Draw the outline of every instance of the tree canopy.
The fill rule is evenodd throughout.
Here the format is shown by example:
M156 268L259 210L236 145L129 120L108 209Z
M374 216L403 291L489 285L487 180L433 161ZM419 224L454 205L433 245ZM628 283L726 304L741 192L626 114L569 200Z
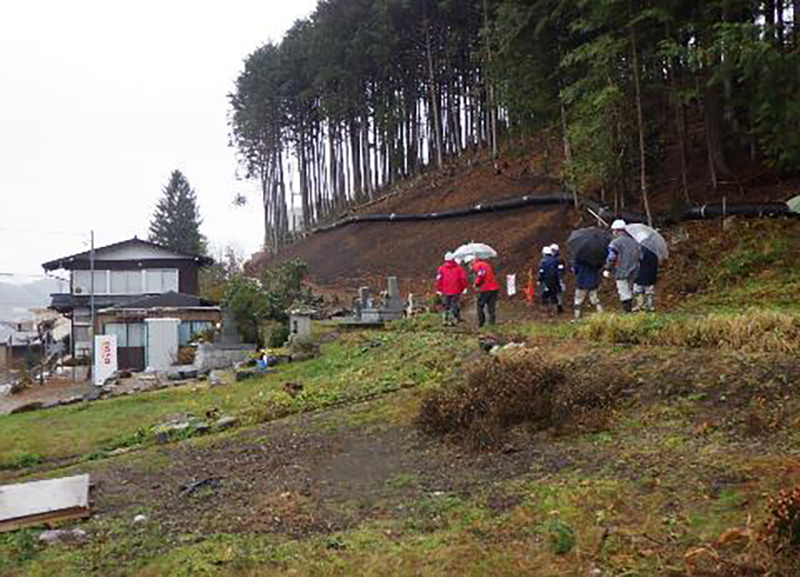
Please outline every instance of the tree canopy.
M201 219L199 213L196 194L183 174L179 170L174 170L170 177L169 183L164 187L162 196L158 201L151 220L149 239L154 242L181 253L194 255L199 254L204 254L206 249L206 241L200 231Z
M498 142L543 132L556 135L565 159L560 172L566 187L607 196L619 209L634 201L648 210L648 194L660 166L677 166L673 187L677 201L690 201L689 173L701 172L712 190L738 182L736 167L755 162L778 171L798 170L800 157L800 0L709 0L705 2L636 0L321 0L311 17L298 21L279 44L266 44L248 56L230 98L232 140L247 175L261 182L266 248L275 249L291 237L290 215L300 208L305 229L333 217L349 205L370 200L381 188L465 154L497 153Z

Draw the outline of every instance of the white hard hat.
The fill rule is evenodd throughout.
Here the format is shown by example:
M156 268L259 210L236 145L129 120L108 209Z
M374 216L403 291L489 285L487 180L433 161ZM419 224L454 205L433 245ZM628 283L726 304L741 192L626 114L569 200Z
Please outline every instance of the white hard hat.
M621 219L617 219L612 223L611 228L613 230L624 230L626 226L626 225L625 221Z
M552 255L553 253L552 248L551 246L547 246L542 249L542 254L545 255Z
M550 249L551 249L553 253L559 252L560 250L559 245L556 243L554 243L550 245Z
M445 262L446 261L449 261L454 260L454 254L451 252L447 252L444 257Z

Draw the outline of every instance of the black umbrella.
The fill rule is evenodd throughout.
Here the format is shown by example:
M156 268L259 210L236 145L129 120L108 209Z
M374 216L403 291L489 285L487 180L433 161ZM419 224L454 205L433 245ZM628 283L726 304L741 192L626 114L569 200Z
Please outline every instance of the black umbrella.
M612 239L612 235L608 230L597 227L589 227L573 231L567 240L567 244L574 259L582 261L595 266L602 266L606 259L608 247Z

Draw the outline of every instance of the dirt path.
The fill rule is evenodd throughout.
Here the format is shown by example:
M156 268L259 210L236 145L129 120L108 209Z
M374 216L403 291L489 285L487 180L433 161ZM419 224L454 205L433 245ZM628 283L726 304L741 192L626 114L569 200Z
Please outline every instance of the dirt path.
M150 468L111 463L97 472L97 513L106 514L136 506L145 506L162 526L173 533L275 533L298 537L353 528L368 520L405 518L413 512L410 508L432 496L447 495L481 501L499 510L513 506L522 499L507 482L574 477L608 479L637 487L644 493L655 490L648 480L658 478L658 491L681 490L690 485L698 500L713 498L723 489L749 486L755 478L732 465L775 455L787 460L792 452L770 437L746 439L731 431L723 444L692 432L692 418L680 423L674 417L647 424L647 428L615 429L612 442L595 442L589 436L555 436L522 428L514 432L504 450L481 455L421 433L411 424L360 424L355 417L373 409L377 404L395 402L390 398L314 414L291 417L232 437L153 449L152 462L164 464ZM674 379L688 385L693 369L684 363L685 371L672 370ZM661 385L654 383L647 394L685 394L685 390L656 393ZM709 460L702 451L713 445L716 458ZM663 439L680 439L674 447L663 448ZM399 395L413 395L413 391L395 394L396 402L409 402ZM717 395L708 389L709 403L716 403ZM678 501L677 507L692 508L691 503Z

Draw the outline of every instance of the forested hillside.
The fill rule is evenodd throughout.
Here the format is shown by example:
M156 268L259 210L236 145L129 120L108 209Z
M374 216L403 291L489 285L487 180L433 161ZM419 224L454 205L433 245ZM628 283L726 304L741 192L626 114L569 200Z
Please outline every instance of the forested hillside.
M268 43L249 55L231 96L231 137L247 176L260 182L265 216L265 247L273 251L290 239L290 208L301 208L304 228L332 217L348 205L373 198L379 190L431 167L441 167L465 153L497 155L499 150L523 146L530 135L549 135L560 161L558 174L567 188L599 196L618 207L634 204L649 212L648 194L668 192L676 204L691 202L695 194L742 191L753 177L764 179L796 172L800 163L800 30L795 24L800 8L798 0L713 0L708 2L624 0L325 0L308 19L298 21L279 44Z

